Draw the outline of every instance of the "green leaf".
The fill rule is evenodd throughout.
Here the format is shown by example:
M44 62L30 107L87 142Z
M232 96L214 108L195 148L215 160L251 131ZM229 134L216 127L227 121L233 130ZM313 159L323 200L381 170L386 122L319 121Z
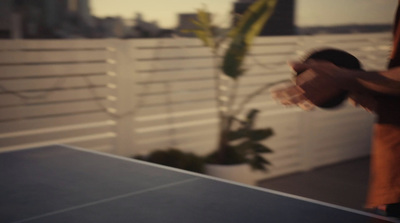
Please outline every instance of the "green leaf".
M273 151L273 150L267 147L262 144L258 143L253 143L251 147L256 153L272 153Z
M264 164L271 165L271 163L267 160L261 156L259 155L257 155L253 158L259 163L263 163Z
M264 140L265 139L273 135L274 134L272 129L270 128L266 128L268 129L252 130L251 130L248 136L251 140L258 141Z
M220 164L227 164L225 165L234 164L238 164L245 163L247 162L246 158L242 152L238 150L231 146L227 146L224 150L217 150L212 152L211 154L207 155L205 159L207 163Z
M247 152L251 151L251 154L262 153L272 153L273 151L269 148L259 143L255 142L251 140L246 140L235 146L233 147L239 151L242 151Z
M230 47L229 47L224 56L224 58L222 68L223 73L228 76L234 79L238 78L240 76L244 73L244 71L242 67L242 63L244 59L245 54L247 51L247 46L243 39L238 36L231 42Z
M199 27L200 28L205 28L203 23L200 22L194 19L190 19L191 23L192 23Z
M190 32L195 34L195 36L201 40L205 46L215 49L216 45L215 44L213 33L213 28L209 13L205 10L200 8L197 12L197 16L196 20L191 19L191 22L196 25L199 29L185 30L182 31L186 32Z
M265 171L268 169L264 166L266 165L270 165L270 162L264 159L263 157L259 156L254 156L253 158L248 161L248 162L252 168L253 169L257 170L261 170Z
M235 131L229 131L227 135L227 137L229 141L233 141L241 138L247 137L248 133L248 130L244 129L240 128L242 129L239 129Z
M200 23L206 25L211 24L210 17L210 15L207 11L203 9L199 9L197 13L197 18L199 22Z
M257 36L266 22L272 14L277 1L278 0L258 0L249 7L246 11L243 16L239 21L237 26L233 29L231 33L232 41L225 55L224 60L222 66L222 71L228 76L235 79L243 74L243 70L242 66L245 56L248 51L251 44L255 36Z
M239 21L237 26L232 32L232 36L240 35L244 35L244 40L246 44L250 44L253 40L253 38L257 36L260 32L267 21L273 13L277 0L258 0L249 7L246 11L243 16Z
M234 145L235 149L239 150L243 150L243 151L247 150L252 149L253 145L253 143L251 140L247 140L243 142L235 146Z
M212 47L213 45L212 41L209 37L209 34L206 32L202 30L193 30L192 32L202 41L204 45L208 47Z
M251 163L249 163L253 170L259 170L266 171L266 167L262 164L257 162L251 161L249 162Z
M247 117L247 119L250 120L254 120L255 116L259 113L259 110L257 109L252 109L248 112Z
M259 110L255 109L251 109L248 113L246 119L247 117L246 128L248 128L248 129L253 127L254 123L256 117L259 112Z

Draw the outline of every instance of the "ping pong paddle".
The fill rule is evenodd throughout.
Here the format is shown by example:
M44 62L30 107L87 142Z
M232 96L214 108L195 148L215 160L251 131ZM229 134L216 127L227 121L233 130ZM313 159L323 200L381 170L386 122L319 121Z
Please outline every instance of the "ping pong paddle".
M356 70L362 70L360 61L354 56L342 50L329 48L317 50L310 53L303 61L305 63L309 60L313 60L326 61L330 62L339 67ZM314 100L310 102L321 108L334 108L340 105L348 96L348 92L342 90L338 88L333 85L325 87L318 97L313 96ZM307 81L305 80L299 80L302 78L298 78L301 76L302 72L296 74L298 81Z

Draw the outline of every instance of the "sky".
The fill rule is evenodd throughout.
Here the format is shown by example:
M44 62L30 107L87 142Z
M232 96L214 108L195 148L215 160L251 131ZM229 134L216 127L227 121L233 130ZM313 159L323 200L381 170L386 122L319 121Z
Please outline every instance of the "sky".
M127 19L134 18L137 13L142 13L144 21L156 21L160 27L167 28L174 28L177 24L177 13L195 13L197 9L205 7L214 15L216 23L223 25L228 23L229 19L229 13L235 0L111 0L90 0L92 14L99 17L112 16L119 16ZM384 23L388 24L392 23L395 11L398 1L396 0L296 0L296 25L301 26L322 26L352 24L380 24Z

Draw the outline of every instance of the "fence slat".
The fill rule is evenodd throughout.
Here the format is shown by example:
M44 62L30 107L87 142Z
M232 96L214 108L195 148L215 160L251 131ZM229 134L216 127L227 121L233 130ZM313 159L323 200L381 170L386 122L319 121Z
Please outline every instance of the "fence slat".
M109 41L105 41L101 39L95 40L68 40L62 39L64 40L2 40L0 43L0 50L62 50L85 49L105 49L109 45Z
M0 122L0 135L8 134L15 134L19 132L39 130L44 129L61 128L65 126L82 124L89 123L103 122L106 121L111 120L111 117L102 111L95 111L97 112L84 113L80 113L63 116L44 117L33 119L28 119L9 122Z
M177 59L165 60L143 61L137 61L135 68L136 70L141 72L146 71L167 70L178 70L182 69L193 70L201 68L209 68L213 66L213 62L211 58L200 58L198 59L187 58L183 59Z
M112 102L105 100L94 100L86 101L68 102L60 104L57 103L53 104L49 104L35 105L29 106L29 109L22 109L18 107L12 107L4 108L0 110L0 121L15 120L41 117L50 116L56 116L71 115L77 113L91 112L96 111L100 111L104 110L104 107L112 107Z
M94 135L84 136L75 137L60 139L48 139L45 141L43 141L35 143L25 143L17 145L11 146L2 147L2 151L9 151L21 149L38 147L43 146L54 144L69 144L73 145L83 143L87 143L91 141L96 141L100 139L102 140L107 139L114 139L115 137L115 133L107 132L109 133L103 133Z
M112 69L109 64L103 63L89 63L85 64L69 64L47 65L25 65L11 66L13 65L0 66L0 78L11 78L24 77L47 76L72 75L87 74L97 74L106 73Z
M113 93L114 95L113 89L112 89L105 86L101 87L94 88L88 89L89 88L68 89L64 89L48 91L28 92L17 92L27 97L25 98L9 93L0 94L0 107L21 106L26 105L30 105L46 103L59 103L71 101L90 100L97 100L103 98L112 97Z
M45 63L70 62L80 62L101 61L105 62L109 57L109 52L105 50L98 50L86 51L81 50L77 51L40 51L36 52L14 51L8 52L4 51L0 51L0 64L14 64L37 63Z
M58 77L54 78L20 79L3 80L1 82L3 86L7 86L7 89L14 91L27 91L52 89L63 88L89 88L93 86L105 86L111 82L112 78L106 75L85 76L80 76Z
M39 143L48 140L49 138L55 140L61 140L65 138L71 138L83 136L87 136L99 134L106 132L112 132L112 128L115 123L108 121L110 122L96 123L95 124L87 123L86 125L68 126L61 128L53 128L51 132L47 131L43 131L28 132L31 134L15 134L9 137L0 139L2 146L13 146L18 145L22 141L25 143Z

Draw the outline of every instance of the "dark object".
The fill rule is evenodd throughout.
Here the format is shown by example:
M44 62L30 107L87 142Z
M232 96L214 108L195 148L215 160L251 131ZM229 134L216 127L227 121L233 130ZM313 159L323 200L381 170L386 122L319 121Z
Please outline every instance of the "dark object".
M387 216L392 217L400 218L400 203L396 203L392 204L388 204L386 208L386 212Z
M295 18L295 0L278 0L275 7L274 12L269 20L264 25L259 35L262 36L273 36L292 35L296 35ZM233 10L236 15L243 15L244 13L254 1L235 1ZM238 16L234 18L234 24L238 24L237 23L240 17Z
M344 51L336 49L324 49L318 50L313 52L306 57L303 62L306 62L311 59L316 60L328 61L334 64L339 67L356 70L362 70L361 64L357 58L350 54ZM341 104L348 96L348 92L343 91L327 101L317 105L318 107L323 108L333 108ZM297 73L297 75L301 75L301 73Z
M261 141L265 140L274 135L272 128L255 129L254 125L257 115L260 112L256 109L251 109L244 120L240 120L233 117L229 117L229 125L232 126L234 122L240 126L236 129L229 128L225 135L221 138L223 143L220 144L219 149L213 152L205 157L205 162L211 164L230 165L247 163L254 170L268 171L267 165L273 165L266 159L261 154L272 153L272 150L261 143Z
M202 158L192 153L186 153L174 148L170 148L166 150L158 150L153 152L146 156L140 156L140 155L133 157L136 159L159 164L172 167L181 169L194 172L203 173L204 167L204 162Z

